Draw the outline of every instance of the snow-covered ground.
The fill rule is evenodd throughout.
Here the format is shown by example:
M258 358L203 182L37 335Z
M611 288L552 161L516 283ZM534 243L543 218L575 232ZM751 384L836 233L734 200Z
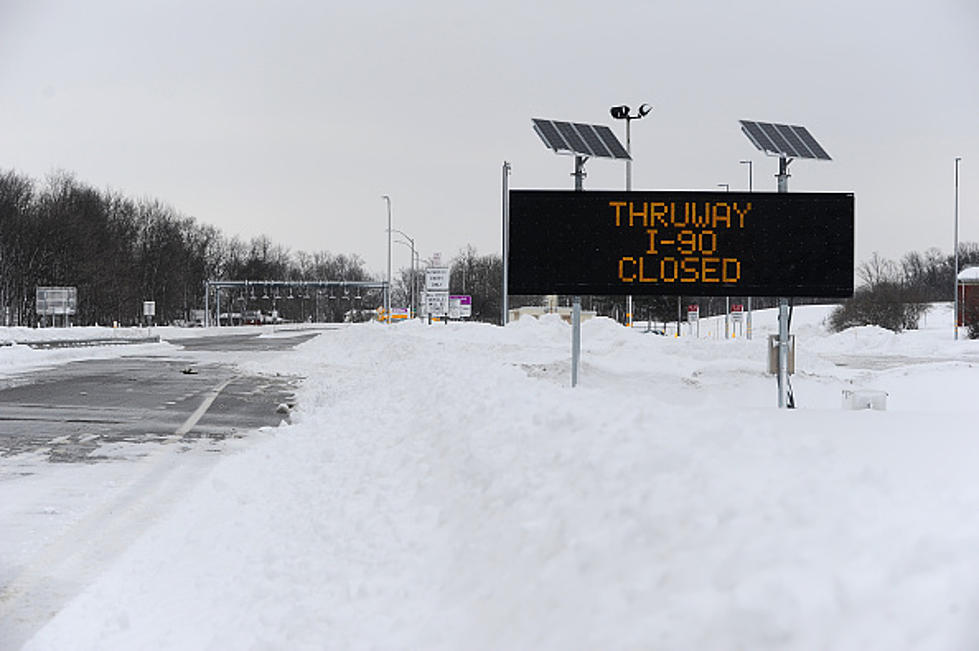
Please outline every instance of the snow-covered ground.
M796 410L778 411L774 379L765 373L766 334L775 330L773 311L754 314L755 339L721 340L702 322L701 339L650 335L599 318L583 323L580 386L569 388L570 327L555 318L523 319L504 328L475 324L366 324L324 333L293 351L240 362L305 376L293 424L221 444L222 454L161 448L119 466L144 468L156 497L143 495L131 472L120 487L111 464L51 468L38 458L0 458L1 516L19 523L12 542L0 546L15 562L0 562L0 575L17 574L3 599L16 601L46 564L59 563L79 537L100 535L108 547L97 572L69 571L79 592L27 645L27 649L298 649L962 649L979 647L979 342L952 339L951 310L937 305L922 330L896 335L874 327L827 335L824 307L798 308L792 326L797 338ZM30 351L0 347L0 373L77 354L129 354L132 350ZM887 391L887 411L842 410L842 391L852 389ZM45 517L59 522L40 540L26 538Z

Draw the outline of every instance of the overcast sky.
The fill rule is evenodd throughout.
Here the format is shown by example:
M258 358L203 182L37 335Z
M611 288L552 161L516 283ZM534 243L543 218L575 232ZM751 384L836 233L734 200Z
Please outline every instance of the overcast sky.
M511 187L571 189L572 159L547 151L530 126L532 116L609 124L624 141L623 126L608 115L610 105L652 103L654 111L632 127L634 189L747 189L749 169L738 160L753 159L755 189L774 190L777 160L757 152L739 130L739 118L806 125L835 160L793 162L790 190L855 192L858 261L877 251L888 257L931 247L952 251L955 157L960 155L960 240L979 241L979 4L974 0L858 0L701 2L437 2L249 2L241 0L0 0L0 166L40 178L55 170L67 170L89 185L163 200L183 213L246 239L262 233L293 249L360 254L374 273L386 268L386 193L392 197L394 226L414 237L424 258L439 250L447 258L469 243L481 253L500 253L501 164L512 161ZM624 188L624 164L592 159L585 189ZM395 268L409 265L408 249L395 245Z

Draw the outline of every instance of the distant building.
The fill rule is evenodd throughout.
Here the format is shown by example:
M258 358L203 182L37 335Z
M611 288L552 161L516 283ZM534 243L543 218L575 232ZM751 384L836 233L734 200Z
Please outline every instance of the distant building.
M957 276L956 290L958 294L958 313L956 316L956 322L958 326L966 325L967 320L966 316L973 313L979 313L979 267L974 266L963 269Z

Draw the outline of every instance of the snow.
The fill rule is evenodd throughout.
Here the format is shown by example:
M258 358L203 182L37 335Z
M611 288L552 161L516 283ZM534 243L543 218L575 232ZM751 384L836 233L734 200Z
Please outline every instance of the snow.
M292 424L221 445L221 455L166 449L122 464L155 473L181 472L137 518L134 492L118 485L103 498L73 499L72 494L124 472L111 464L45 470L38 459L3 459L35 475L0 474L0 490L18 504L0 513L19 522L18 537L40 518L61 518L61 532L127 521L110 539L117 548L94 576L75 575L78 593L25 645L27 649L391 648L464 649L723 648L770 649L958 649L979 647L979 503L977 417L979 341L952 341L951 307L939 304L922 330L898 334L866 327L828 335L823 324L828 307L797 307L792 326L797 338L796 411L775 410L775 382L765 371L767 334L776 330L773 310L754 313L755 338L723 340L720 319L702 321L702 338L657 336L595 318L582 324L583 364L577 389L569 386L570 328L557 318L523 319L504 328L477 324L365 324L329 331L288 353L240 360L241 366L306 376ZM842 410L843 389L886 390L888 411ZM66 538L53 536L11 554L26 566ZM32 494L59 495L64 499L34 504ZM129 345L97 354L130 354ZM62 351L31 351L49 360Z
M959 281L970 281L975 282L979 281L979 266L974 266L972 267L968 267L960 271L957 277Z

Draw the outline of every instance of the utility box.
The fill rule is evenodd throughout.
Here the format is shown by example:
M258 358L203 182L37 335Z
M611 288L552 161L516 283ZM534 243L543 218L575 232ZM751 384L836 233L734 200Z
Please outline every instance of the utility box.
M886 411L887 393L883 391L862 389L860 390L843 390L842 395L843 408L849 410L861 410L868 409Z
M778 335L769 335L768 360L768 374L778 375L779 359L779 339ZM788 356L788 374L794 374L795 370L795 335L790 335L789 339Z

